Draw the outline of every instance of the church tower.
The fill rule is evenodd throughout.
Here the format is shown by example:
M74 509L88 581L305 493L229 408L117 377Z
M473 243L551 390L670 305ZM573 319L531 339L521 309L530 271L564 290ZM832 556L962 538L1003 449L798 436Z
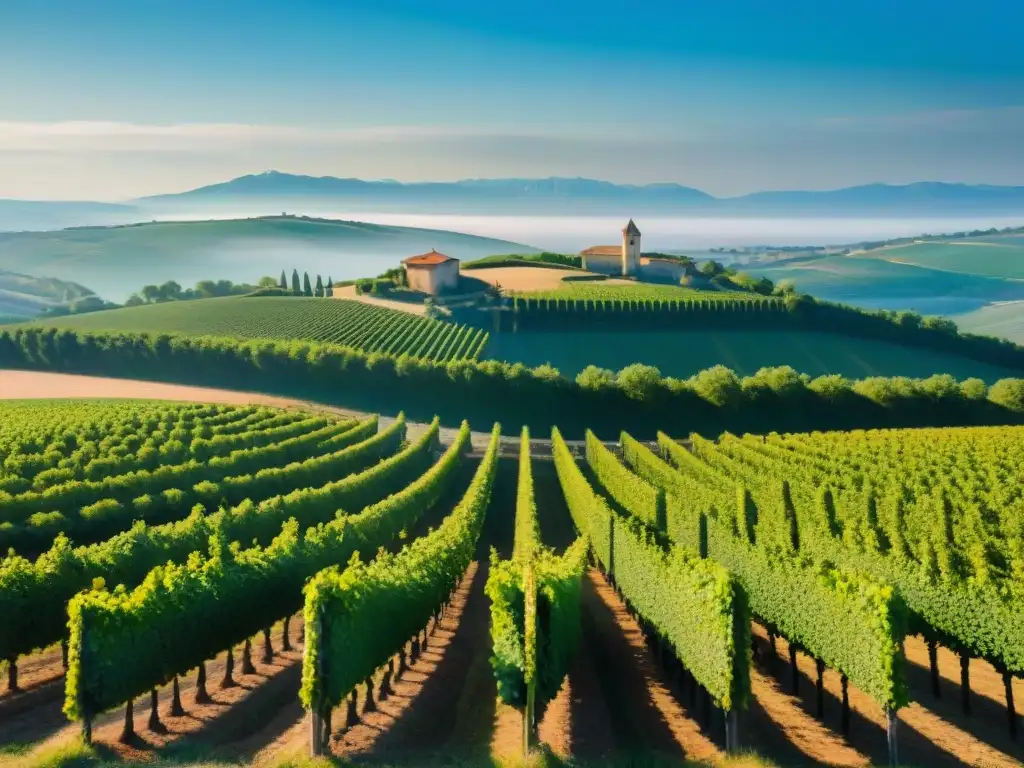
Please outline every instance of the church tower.
M641 233L631 218L622 232L622 275L635 275L640 272L641 258Z

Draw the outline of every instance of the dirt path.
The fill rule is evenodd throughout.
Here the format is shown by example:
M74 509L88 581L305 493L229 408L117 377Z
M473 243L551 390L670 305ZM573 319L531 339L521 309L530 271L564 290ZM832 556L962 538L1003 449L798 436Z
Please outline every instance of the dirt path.
M0 667L0 721L37 706L45 701L60 698L63 694L63 668L61 647L57 645L33 654L19 658L17 666L19 690L13 693L7 688L8 664L4 661ZM4 743L0 736L0 744Z
M840 732L841 694L840 675L828 669L824 675L825 703L824 722L818 719L815 687L816 673L814 661L799 653L800 689L798 696L790 696L791 674L788 659L788 644L782 639L777 640L778 655L774 657L769 652L765 631L755 625L760 660L754 672L754 691L758 706L802 754L805 764L848 765L885 764L887 757L884 713L878 704L851 685L849 695L852 712L850 734L845 739ZM922 766L1019 766L1024 753L1020 746L1011 743L1005 731L1005 712L993 722L991 718L966 718L959 710L959 693L950 685L942 702L935 702L930 693L930 685L922 689L921 682L927 678L927 649L916 637L908 640L908 656L911 662L909 680L912 703L900 711L898 735L900 761L904 764ZM761 752L782 759L789 757L769 741L758 745ZM756 720L751 730L756 738L762 738L765 730ZM944 674L950 671L948 663L943 670Z
M150 761L159 752L166 752L192 744L208 749L252 728L258 728L286 699L296 697L301 660L301 621L293 618L290 624L291 651L282 651L282 624L275 627L271 635L275 656L269 664L262 663L262 635L253 640L252 659L257 672L247 675L241 673L241 646L236 647L234 679L238 685L228 688L219 687L225 670L225 654L219 654L215 660L207 662L207 689L213 701L206 704L194 703L196 673L192 672L180 680L181 698L187 714L179 717L170 716L171 684L159 689L159 713L166 732L154 732L147 729L151 702L148 696L138 698L133 708L136 737L129 745L118 742L124 725L125 709L121 707L94 718L93 741L102 752L125 759ZM69 723L60 710L64 697L60 696L11 717L0 718L0 744L38 744L28 755L52 748L77 736L80 731L79 723Z
M476 757L488 755L496 717L496 691L489 663L488 602L483 590L487 574L486 563L473 562L456 592L449 609L430 637L427 649L399 680L392 683L394 692L384 700L377 701L375 712L364 713L365 689L360 685L357 696L360 721L346 729L346 703L334 710L332 721L334 732L330 747L333 755L351 760L424 759L443 756ZM270 761L274 755L293 753L304 748L307 737L307 724L298 723L260 753L256 762Z
M644 755L699 760L715 760L722 756L721 750L701 730L691 712L674 698L662 673L656 666L647 648L642 631L602 574L595 569L589 569L584 580L582 598L582 630L587 654L599 671L598 684L612 724L612 734L618 753L634 758Z
M426 316L426 305L419 303L405 302L376 297L358 292L355 285L341 286L333 288L333 299L346 299L420 316Z

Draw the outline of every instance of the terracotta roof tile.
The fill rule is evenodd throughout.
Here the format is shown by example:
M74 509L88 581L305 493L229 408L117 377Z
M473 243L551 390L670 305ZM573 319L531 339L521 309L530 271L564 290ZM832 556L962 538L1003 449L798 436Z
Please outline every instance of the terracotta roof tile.
M610 246L592 246L580 252L580 256L622 256L622 247L618 245Z
M422 254L405 259L402 263L415 266L432 266L442 264L451 261L456 261L458 260L438 252L432 249L429 253Z

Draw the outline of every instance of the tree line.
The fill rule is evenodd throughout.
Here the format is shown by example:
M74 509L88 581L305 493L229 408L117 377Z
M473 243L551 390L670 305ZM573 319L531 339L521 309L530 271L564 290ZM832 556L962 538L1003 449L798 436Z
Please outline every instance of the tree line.
M289 295L324 298L333 297L334 284L330 275L325 284L321 276L317 273L315 284L312 283L308 272L303 273L301 281L297 269L293 269L290 284L286 276L286 271L283 269L277 282L264 287L277 290L275 292Z
M48 370L256 390L385 413L404 409L411 419L428 421L437 413L445 424L457 425L466 417L477 424L525 424L538 433L558 425L565 435L582 436L586 428L614 437L624 428L644 440L662 430L677 434L756 433L885 427L988 425L1024 422L1024 379L1003 379L990 386L980 379L957 380L945 373L922 379L874 377L853 381L836 374L813 378L790 367L765 368L746 378L721 365L684 379L663 377L657 368L636 363L615 373L590 366L572 381L547 364L535 368L494 360L460 360L446 363L375 353L324 343L136 333L86 332L55 328L15 327L0 331L0 367Z

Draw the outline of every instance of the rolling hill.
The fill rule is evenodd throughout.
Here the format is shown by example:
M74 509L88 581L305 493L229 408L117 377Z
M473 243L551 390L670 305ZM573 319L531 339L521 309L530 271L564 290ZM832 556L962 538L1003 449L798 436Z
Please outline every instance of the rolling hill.
M76 283L52 278L42 278L0 270L0 321L14 321L34 318L52 307L69 304L79 299L95 295L92 290Z
M134 205L126 204L74 201L37 201L0 199L0 232L16 232L59 229L73 226L122 224L145 218Z
M858 257L878 259L968 275L976 275L1024 280L1024 238L1018 235L1003 237L993 236L987 237L928 241L874 249L852 254Z
M174 280L185 286L205 279L255 283L262 275L278 276L282 270L296 269L340 280L376 275L398 265L399 259L435 248L459 259L472 259L495 253L534 252L534 248L510 242L445 231L283 216L250 219L151 223L124 226L76 228L50 232L0 233L0 270L47 272L65 280L86 282L107 299L121 301L144 285Z
M972 312L960 316L955 319L959 327L964 331L977 334L995 336L1005 338L1020 344L1024 344L1024 301L1009 301L989 305Z
M616 370L637 362L657 366L664 375L684 378L715 365L725 365L743 375L752 375L761 367L790 365L799 372L817 375L837 373L853 378L876 376L927 377L935 373L949 373L959 379L976 377L992 382L1015 373L1010 369L979 362L956 354L833 333L755 329L726 330L611 330L491 332L488 338L475 330L473 352L481 357L536 366L549 363L571 378L590 365ZM47 321L47 326L85 331L120 331L333 341L379 352L390 348L357 336L346 336L341 316L350 306L363 313L375 312L384 323L376 328L395 327L383 335L401 337L404 324L425 322L406 313L340 300L267 297L231 297L182 302L171 302L97 312ZM609 286L606 291L621 291L624 296L643 289L630 286ZM459 320L477 325L485 319L464 316ZM663 287L691 295L699 292ZM454 332L460 325L442 322Z
M1024 300L1024 283L996 277L974 275L889 261L881 258L864 258L855 256L828 255L784 260L757 266L741 267L742 271L777 282L791 279L800 291L824 299L871 309L912 310L922 314L951 316L956 320L958 315L976 310L992 302Z

